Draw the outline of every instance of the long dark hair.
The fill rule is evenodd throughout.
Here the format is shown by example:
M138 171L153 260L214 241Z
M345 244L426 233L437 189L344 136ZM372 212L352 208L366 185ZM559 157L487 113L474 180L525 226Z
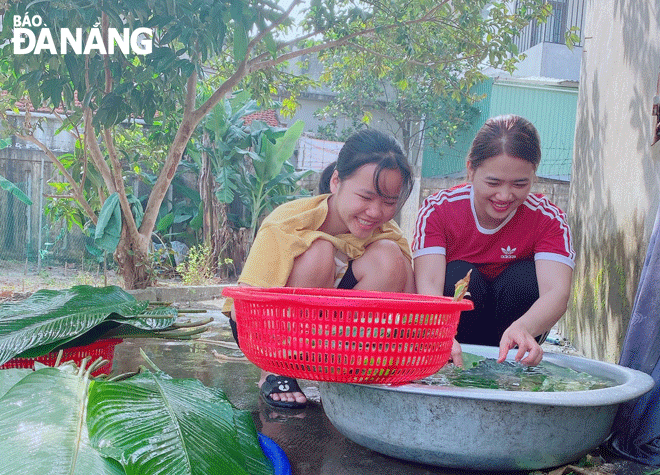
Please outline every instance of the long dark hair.
M330 193L330 180L334 171L337 170L339 179L343 180L349 178L362 166L373 163L377 164L373 179L376 192L382 197L386 197L379 186L379 178L383 169L398 170L402 177L402 186L398 204L399 208L405 202L412 190L412 176L411 169L399 143L391 136L373 129L362 129L349 137L340 150L337 161L326 167L321 174L319 185L319 193Z
M531 122L521 116L513 115L503 115L489 118L477 133L474 139L470 150L467 159L473 169L477 169L486 159L503 154L530 162L536 170L541 159L540 139L537 131Z

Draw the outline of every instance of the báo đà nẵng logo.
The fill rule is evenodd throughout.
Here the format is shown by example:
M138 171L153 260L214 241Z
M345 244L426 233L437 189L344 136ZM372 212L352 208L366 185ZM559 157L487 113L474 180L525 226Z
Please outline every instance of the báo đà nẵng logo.
M130 50L136 54L146 55L152 53L152 31L148 28L138 28L132 31L128 28L124 28L121 31L115 28L108 28L108 45L104 44L102 30L95 24L86 36L81 28L76 28L72 31L67 28L61 28L58 45L54 39L51 31L39 15L28 16L13 15L13 34L12 41L14 54L40 54L43 50L55 55L71 53L87 55L94 51L103 54L114 54L116 48L124 54L129 54ZM29 28L39 28L36 32Z

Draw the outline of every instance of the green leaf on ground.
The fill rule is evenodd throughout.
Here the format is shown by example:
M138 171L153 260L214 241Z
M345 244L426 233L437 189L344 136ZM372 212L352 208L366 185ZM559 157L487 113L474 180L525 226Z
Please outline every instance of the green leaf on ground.
M219 389L206 387L197 379L173 379L163 372L154 373L146 371L125 381L95 381L91 383L87 421L92 443L101 453L120 462L128 474L153 475L199 475L215 473L262 475L272 474L272 467L260 448L254 423L249 412L236 410Z

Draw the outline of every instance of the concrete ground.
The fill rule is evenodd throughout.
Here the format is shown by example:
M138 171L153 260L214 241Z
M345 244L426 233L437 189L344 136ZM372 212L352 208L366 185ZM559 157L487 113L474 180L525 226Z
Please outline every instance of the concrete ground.
M174 302L181 308L204 308L215 320L210 329L201 339L192 342L134 339L127 339L116 347L112 370L120 372L134 371L143 362L138 350L143 349L155 364L174 378L197 378L207 385L222 388L234 405L252 413L258 430L272 439L282 447L290 460L294 475L363 475L367 474L398 475L474 475L486 472L451 469L417 464L392 458L367 449L347 439L334 428L324 413L317 382L311 381L299 381L310 402L306 409L297 411L276 410L259 401L257 384L259 369L247 360L233 342L227 319L219 311L221 304L221 286L193 288L189 287L173 288L160 287L134 292L139 299ZM655 468L634 463L612 456L602 446L588 456L593 467L566 466L535 472L511 472L511 474L560 475L576 474L597 475L641 475L650 473ZM553 345L546 342L545 351L575 352L569 345ZM507 475L499 470L498 475Z

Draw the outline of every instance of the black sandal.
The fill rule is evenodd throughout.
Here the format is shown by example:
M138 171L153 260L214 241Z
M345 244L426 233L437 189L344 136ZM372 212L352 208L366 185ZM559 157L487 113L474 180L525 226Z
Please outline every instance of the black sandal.
M270 406L279 408L300 409L306 407L307 403L302 403L295 401L276 401L269 396L276 393L302 392L295 378L291 378L272 374L267 376L260 389L260 396L263 401Z

